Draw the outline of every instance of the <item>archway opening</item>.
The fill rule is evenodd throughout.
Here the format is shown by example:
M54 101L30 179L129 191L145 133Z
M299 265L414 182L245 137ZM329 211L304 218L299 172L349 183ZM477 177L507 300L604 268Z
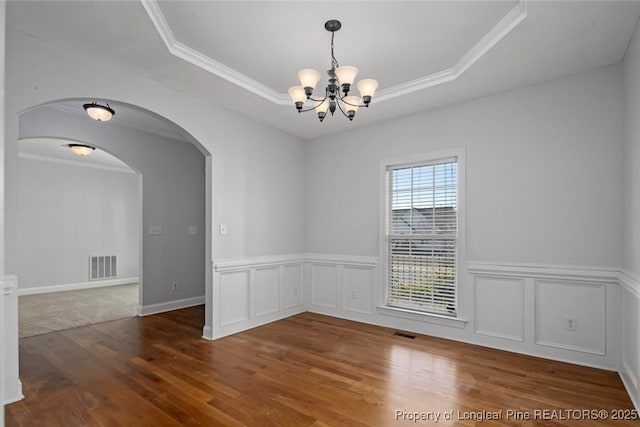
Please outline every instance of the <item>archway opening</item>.
M18 204L20 211L18 219L18 263L19 288L18 305L20 338L134 316L139 312L141 287L139 283L142 175L105 151L92 146L90 142L47 138L34 138L19 140L18 179ZM73 153L69 145L95 148L87 155L81 156Z
M140 293L137 314L144 315L207 303L205 295L211 288L211 191L211 154L186 131L168 120L148 110L130 104L108 101L117 114L110 122L99 123L87 117L81 105L94 100L85 98L61 100L32 108L19 115L19 141L77 141L98 148L99 152L107 153L119 159L139 174L141 184L139 224L139 273Z

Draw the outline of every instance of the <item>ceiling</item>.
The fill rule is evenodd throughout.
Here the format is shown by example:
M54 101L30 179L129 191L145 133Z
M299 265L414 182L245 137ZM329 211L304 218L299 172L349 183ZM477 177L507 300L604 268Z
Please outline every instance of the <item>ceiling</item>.
M7 27L13 29L150 79L179 91L229 109L304 139L309 139L522 86L543 82L577 72L617 63L622 60L640 13L640 1L340 1L166 1L145 0L141 2L79 1L9 1L7 8ZM298 84L296 74L300 68L314 68L323 73L330 65L330 34L323 28L327 19L339 19L344 26L335 35L335 55L342 65L355 65L361 70L358 78L375 77L381 85L369 109L360 109L352 123L340 116L330 117L320 124L313 113L298 114L286 94L288 87ZM319 86L327 84L324 77Z
M20 155L25 158L40 159L44 158L78 165L92 166L110 169L132 171L129 167L117 158L99 148L87 156L79 156L71 152L68 145L74 143L91 145L91 141L78 141L50 138L20 139L18 147ZM99 126L115 126L152 134L181 141L193 142L193 137L177 125L163 118L148 111L137 108L128 104L115 101L108 104L117 112L109 122L99 124ZM38 107L39 110L59 112L90 120L84 110L83 105L91 100L79 99L65 101Z
M114 124L122 127L153 134L172 139L183 141L191 141L193 138L184 130L178 126L160 116L148 111L128 104L110 100L109 105L116 112L109 124ZM88 118L83 106L86 103L92 102L94 100L82 99L77 100L70 100L48 105L40 108L51 109L76 116Z
M97 167L111 170L115 170L131 172L132 170L126 164L110 154L104 151L97 149L88 156L79 156L71 152L68 145L77 142L63 139L41 138L20 140L19 149L20 157L31 159L40 159L49 160L53 159L58 162L79 166L83 166Z

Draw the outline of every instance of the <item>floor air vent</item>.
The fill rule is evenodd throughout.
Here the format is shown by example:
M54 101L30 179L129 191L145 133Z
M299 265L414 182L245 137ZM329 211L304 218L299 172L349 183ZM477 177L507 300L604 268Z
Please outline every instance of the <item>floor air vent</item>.
M409 333L403 332L395 332L394 335L395 336L408 339L415 339L416 337L416 336Z
M117 256L113 255L111 256L90 256L89 265L90 272L89 277L90 280L99 280L104 279L113 278L117 277Z

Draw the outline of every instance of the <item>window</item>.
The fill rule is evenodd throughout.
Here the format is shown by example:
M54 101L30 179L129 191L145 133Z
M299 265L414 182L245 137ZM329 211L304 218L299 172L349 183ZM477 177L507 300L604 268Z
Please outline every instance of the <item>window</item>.
M386 223L386 305L390 306L452 316L456 316L457 304L458 200L458 157L453 157L425 163L386 167L387 192Z

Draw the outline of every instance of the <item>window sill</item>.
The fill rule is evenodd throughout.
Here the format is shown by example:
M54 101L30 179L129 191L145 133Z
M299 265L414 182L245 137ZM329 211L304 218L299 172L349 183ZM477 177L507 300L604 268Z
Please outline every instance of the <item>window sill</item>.
M402 308L387 306L378 306L377 310L379 314L385 315L423 322L461 329L464 329L468 320L464 318L456 317L452 317Z

